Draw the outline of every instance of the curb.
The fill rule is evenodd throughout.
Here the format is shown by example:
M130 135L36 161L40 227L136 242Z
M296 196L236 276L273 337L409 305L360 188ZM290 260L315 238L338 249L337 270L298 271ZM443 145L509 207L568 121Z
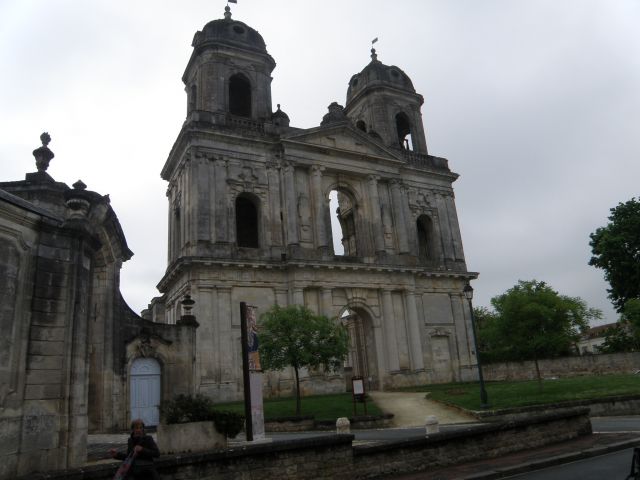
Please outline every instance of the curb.
M461 477L460 480L490 480L503 478L505 477L567 463L574 461L590 458L625 449L640 446L640 438L609 444L604 446L592 447L584 450L553 456L546 459L526 462L508 467L498 468L479 472L470 476Z

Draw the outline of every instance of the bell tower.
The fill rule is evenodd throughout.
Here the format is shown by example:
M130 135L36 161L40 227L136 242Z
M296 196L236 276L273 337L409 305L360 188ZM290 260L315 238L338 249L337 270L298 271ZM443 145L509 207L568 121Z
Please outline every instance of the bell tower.
M409 77L398 67L385 65L377 59L376 50L371 48L371 62L359 73L352 76L349 82L345 113L358 128L381 140L388 146L412 151L423 154L428 154L420 109L424 101L423 97L416 92Z
M466 270L452 187L457 175L449 169L447 159L428 155L420 110L423 100L401 68L382 64L373 49L370 63L349 81L346 108L334 102L316 127L296 128L279 105L273 113L271 105L271 75L275 65L259 32L232 17L228 6L223 17L208 23L194 35L192 53L182 78L187 92L187 115L160 175L168 184L168 266L157 287L162 294L151 307L154 320L174 325L181 317L185 294L195 299L194 313L200 324L196 334L195 391L221 401L239 400L242 394L240 301L255 306L259 315L274 305L303 305L315 312L337 320L348 317L353 341L353 363L345 366L344 377L357 374L367 377L368 389L474 378L473 359L468 347L469 317L461 288L475 274ZM345 378L311 374L303 378L307 390L326 393L344 391ZM268 387L273 395L292 394L293 370L269 373ZM343 241L343 255L333 249L333 238ZM332 198L338 199L338 209L331 207Z
M214 123L223 123L228 115L258 122L271 119L271 73L275 66L275 60L267 53L264 40L256 30L239 21L232 20L229 5L225 9L224 18L211 21L200 31L195 34L192 43L194 49L182 78L188 97L187 113L190 118L196 120L202 119Z

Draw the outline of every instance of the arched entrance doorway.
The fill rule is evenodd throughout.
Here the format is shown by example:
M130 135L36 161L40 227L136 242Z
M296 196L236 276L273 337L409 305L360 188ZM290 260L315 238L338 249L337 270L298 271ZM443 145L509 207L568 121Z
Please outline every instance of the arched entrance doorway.
M161 370L160 365L155 359L149 358L139 358L133 361L130 374L130 409L131 419L142 419L146 426L153 426L159 424L159 412L161 384Z
M346 370L351 370L351 376L359 376L363 377L367 390L376 390L380 388L379 381L374 332L370 315L366 311L355 308L346 308L340 317L343 323L347 326L350 342ZM350 378L346 379L350 384Z

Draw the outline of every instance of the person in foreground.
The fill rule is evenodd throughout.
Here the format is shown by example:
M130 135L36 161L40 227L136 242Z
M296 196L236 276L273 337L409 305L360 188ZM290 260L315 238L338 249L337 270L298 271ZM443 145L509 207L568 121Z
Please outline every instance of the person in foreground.
M125 460L125 464L130 463L130 469L125 468L124 476L119 478L125 478L134 480L158 480L160 478L154 465L154 459L160 455L159 450L152 436L145 434L144 427L144 423L141 419L132 420L131 427L131 434L128 440L127 453L119 452L115 449L110 449L109 452L113 459Z

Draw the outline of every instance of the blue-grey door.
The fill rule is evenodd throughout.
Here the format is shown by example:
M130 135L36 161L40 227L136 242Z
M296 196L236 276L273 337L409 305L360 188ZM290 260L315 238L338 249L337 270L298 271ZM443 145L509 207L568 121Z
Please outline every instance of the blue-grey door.
M138 358L132 363L130 378L131 419L142 419L146 426L152 426L158 425L159 421L160 390L161 380L161 371L159 363L155 359L147 358Z

